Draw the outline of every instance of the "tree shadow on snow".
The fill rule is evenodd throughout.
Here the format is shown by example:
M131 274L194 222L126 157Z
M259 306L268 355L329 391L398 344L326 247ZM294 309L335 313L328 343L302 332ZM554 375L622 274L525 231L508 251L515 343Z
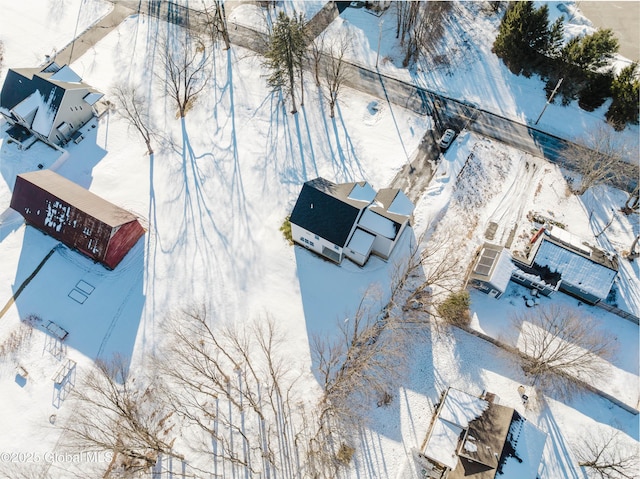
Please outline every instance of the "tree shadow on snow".
M392 287L403 271L416 239L412 229L407 229L387 262L373 255L363 268L345 258L339 266L299 246L294 246L302 303L310 346L313 352L318 340L327 344L344 344L345 340L340 334L340 327L353 321L358 310L360 302L364 301L363 312L374 320L381 315L383 309L390 299ZM434 397L433 362L429 345L431 336L428 328L421 326L411 333L406 340L415 354L407 354L410 363L403 377L389 377L389 392L393 400L386 405L377 394L360 391L354 397L364 423L362 429L354 432L354 439L361 442L362 455L354 459L358 464L358 469L380 472L387 469L386 460L382 453L381 435L399 442L403 440L401 425L411 430L416 443L408 447L418 447L431 417L415 417L405 414L407 399L406 389ZM396 296L397 305L392 314L402 314L402 318L410 325L416 322L414 315L419 313L415 309L403 307L406 296ZM415 268L407 281L408 288L416 287L424 281L425 276L422 267ZM318 371L317 357L312 351L312 371L321 386L322 374ZM410 424L401 424L402 416L410 418ZM419 377L415 377L414 371L420 371Z

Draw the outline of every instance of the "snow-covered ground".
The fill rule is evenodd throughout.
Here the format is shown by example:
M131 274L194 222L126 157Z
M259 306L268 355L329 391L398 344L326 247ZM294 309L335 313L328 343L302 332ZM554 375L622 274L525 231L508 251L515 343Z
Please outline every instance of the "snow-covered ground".
M337 117L333 121L314 85L308 82L305 106L293 117L266 86L259 58L239 48L216 52L211 81L183 122L175 118L175 110L151 73L156 35L170 26L133 15L72 66L90 84L106 92L121 79L143 86L149 95L155 129L160 135L150 159L138 135L116 114L108 114L87 129L85 141L68 147L68 156L38 144L23 153L0 138L0 308L10 298L57 242L24 225L8 208L15 175L45 165L143 218L149 231L112 273L66 248L58 248L36 276L0 317L0 344L7 345L0 361L0 432L0 452L54 452L61 433L50 422L60 424L74 416L50 381L67 358L77 362L77 384L99 358L107 359L115 352L131 358L130 369L141 373L161 336L160 325L170 310L204 301L220 325L271 316L287 333L287 352L299 360L304 379L313 391L309 337L328 333L355 311L363 294L374 286L387 295L396 265L425 230L454 234L460 268L465 269L491 220L507 225L496 233L497 240L517 223L516 247L531 231L525 216L530 210L553 216L571 231L591 241L626 198L623 193L599 186L579 198L569 194L562 173L554 166L504 145L463 132L440 162L434 179L417 204L414 225L388 263L373 257L363 269L347 261L338 268L300 248L289 246L278 229L292 208L303 182L320 175L337 182L368 180L375 188L386 187L406 161L403 151L414 152L432 121L388 103L374 115L368 106L376 99L347 88L341 94ZM549 434L540 471L540 478L583 477L572 455L572 443L585 427L600 425L620 430L628 442L638 446L638 417L595 395L586 393L567 400L534 396L526 410L516 389L528 381L516 364L495 346L465 332L438 328L414 340L410 372L388 407L371 409L370 422L359 431L359 443L348 477L412 477L411 450L422 445L439 393L450 385L477 395L487 389ZM461 25L474 49L463 55L466 67L417 72L430 87L504 113L531 120L545 102L541 81L514 77L489 53L491 40L481 30L493 32L497 21L477 14L477 23ZM26 23L33 5L13 4L11 17L0 16L0 37L5 43L7 66L37 64L50 45L70 41L80 11L106 12L102 3L82 1L62 4L58 24L43 15L40 26ZM614 315L582 305L619 339L619 355L608 366L612 375L598 387L636 408L638 404L638 327ZM498 337L514 311L524 308L519 288L513 284L499 302L472 291L473 328ZM328 28L329 35L349 29L354 39L354 59L370 65L375 63L379 18L358 9L349 9ZM592 113L551 105L540 126L572 135L589 122L601 121L604 110ZM20 337L19 320L32 313L54 321L70 332L62 352L39 329ZM620 305L637 315L640 310L639 266L624 262L618 287ZM637 218L617 214L615 223L597 239L602 246L627 247L639 230ZM398 75L411 75L394 66L393 20L389 12L383 15L383 68ZM68 296L80 280L96 287L82 305ZM7 21L42 31L22 45L25 36L4 26ZM316 13L322 3L297 2L294 7ZM238 22L244 9L250 9L258 22L257 6L241 6L232 12ZM476 161L457 178L472 151ZM25 382L16 375L17 366L29 372ZM62 477L58 463L49 470L53 477ZM552 301L578 303L559 294ZM638 137L636 126L623 134Z
M7 67L30 67L40 64L45 61L45 55L53 56L87 28L102 17L109 13L113 6L108 0L26 0L18 2L9 2L2 5L2 28L0 32L0 39L4 44L4 71L0 72L0 81L4 81Z

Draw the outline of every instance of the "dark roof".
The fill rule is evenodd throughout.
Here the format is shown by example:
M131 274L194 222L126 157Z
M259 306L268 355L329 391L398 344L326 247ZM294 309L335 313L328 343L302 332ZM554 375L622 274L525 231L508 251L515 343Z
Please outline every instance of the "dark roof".
M84 188L50 170L40 170L27 173L19 174L18 177L50 193L61 200L90 216L112 227L119 226L136 220L136 217L131 213L107 201Z
M59 84L62 82L51 82L37 75L23 75L27 69L21 72L9 69L0 96L0 107L11 110L24 100L37 91L39 92L41 97L45 100L53 111L57 111L64 95L65 89Z
M367 206L367 202L349 199L348 195L356 183L337 184L323 178L318 178L306 182L303 186L290 218L291 223L295 224L339 246L344 246L361 210Z
M7 129L7 134L12 138L17 141L21 143L29 138L33 136L33 135L30 131L18 124L16 124Z
M53 78L58 71L65 68L59 66L52 62L44 67L9 69L0 94L0 107L10 110L27 98L37 90L40 94L48 103L51 109L56 111L59 107L66 90L79 89L87 89L92 92L98 92L89 85L83 82L64 81L59 79Z
M501 458L504 445L506 441L514 411L513 409L490 402L488 407L480 417L471 421L458 455L468 461L460 461L457 468L449 477L453 479L457 478L461 468L464 472L463 477L473 472L475 478L480 479L489 478L493 479Z

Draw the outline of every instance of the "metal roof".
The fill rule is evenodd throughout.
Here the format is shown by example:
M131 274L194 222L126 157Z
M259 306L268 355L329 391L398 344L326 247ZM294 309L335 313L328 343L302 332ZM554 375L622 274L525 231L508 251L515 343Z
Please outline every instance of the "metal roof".
M547 267L553 272L559 272L563 282L577 287L590 294L602 299L606 298L612 286L617 273L617 261L615 269L571 249L549 237L543 236L532 262L539 267Z
M490 282L503 293L505 291L510 280L511 274L515 267L511 261L511 257L509 251L504 247L488 243L484 243L483 247L471 273L469 278Z
M69 180L50 170L40 170L16 175L20 178L50 193L59 199L90 216L112 227L119 226L137 220L133 214L111 203Z

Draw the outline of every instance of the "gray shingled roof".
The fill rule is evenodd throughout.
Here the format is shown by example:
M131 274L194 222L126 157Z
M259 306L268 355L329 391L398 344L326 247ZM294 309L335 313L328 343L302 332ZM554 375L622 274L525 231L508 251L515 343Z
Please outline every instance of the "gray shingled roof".
M344 247L348 238L349 234L355 223L361 210L367 206L367 202L350 199L348 196L355 183L336 184L323 178L316 179L305 182L291 215L290 222L339 246Z

